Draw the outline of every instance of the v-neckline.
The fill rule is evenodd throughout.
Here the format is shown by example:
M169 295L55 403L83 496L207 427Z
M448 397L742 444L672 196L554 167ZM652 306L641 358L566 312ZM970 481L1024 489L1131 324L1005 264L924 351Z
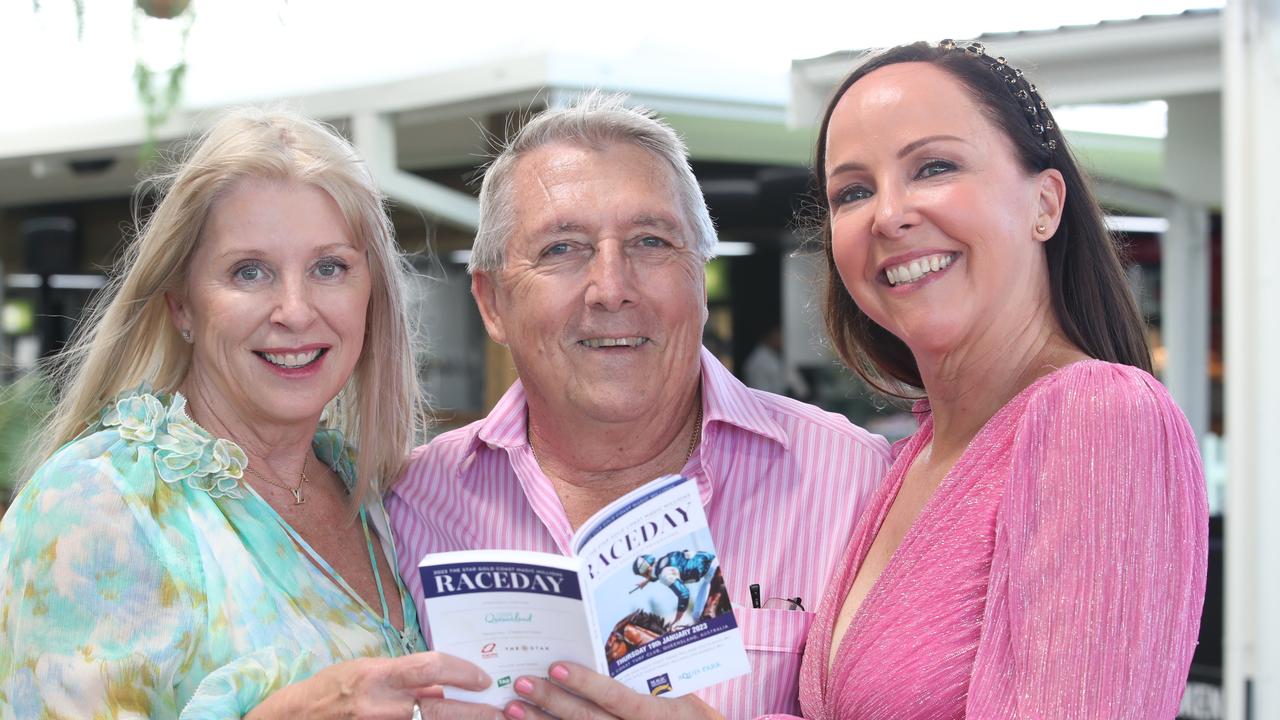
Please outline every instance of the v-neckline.
M960 471L975 462L971 452L975 445L993 431L997 421L1021 405L1034 389L1065 370L1088 360L1077 360L1039 377L1012 397L988 419L966 445L965 449L933 490L855 611L839 641L834 636L836 621L856 577L896 500L908 472L924 446L933 436L933 417L931 412L911 438L900 457L906 463L898 472L888 478L893 484L884 486L877 496L878 504L871 533L863 544L863 523L868 521L868 515L864 514L854 534L857 556L851 559L841 574L839 586L845 591L838 596L840 604L833 615L829 626L821 629L827 633L820 658L823 665L821 680L823 704L828 707L832 699L828 693L830 679L846 648L866 622L867 608L873 606L885 592L886 581L896 575L904 561L904 549L914 544L924 529L921 519L933 515L937 506L952 490Z
M388 628L401 639L401 650L405 649L405 637L409 629L409 615L405 607L405 597L407 592L400 581L394 567L395 561L387 557L402 613L402 627L397 628L391 619L389 609L380 615L332 566L325 558L321 555L251 486L246 483L245 487L267 510L296 548L300 548L314 571L318 571L323 580L356 602L361 609L379 625ZM367 550L373 553L373 538L377 537L383 556L387 555L382 536L368 530L367 508L362 508L360 512ZM385 594L382 590L381 574L371 553L370 559L376 583L379 587L382 603L386 603Z

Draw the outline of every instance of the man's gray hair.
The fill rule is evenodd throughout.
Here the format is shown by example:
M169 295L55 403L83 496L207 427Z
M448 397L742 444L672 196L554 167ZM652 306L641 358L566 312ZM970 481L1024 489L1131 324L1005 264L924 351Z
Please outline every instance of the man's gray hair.
M514 169L522 156L538 148L552 143L565 143L600 150L613 143L630 143L651 153L670 166L677 196L694 239L694 248L704 262L714 257L717 235L700 187L690 167L686 145L669 125L645 108L626 106L626 95L594 91L584 95L568 107L546 110L528 121L498 153L486 171L479 195L480 218L468 267L469 272L499 270L504 264L506 246L516 226Z

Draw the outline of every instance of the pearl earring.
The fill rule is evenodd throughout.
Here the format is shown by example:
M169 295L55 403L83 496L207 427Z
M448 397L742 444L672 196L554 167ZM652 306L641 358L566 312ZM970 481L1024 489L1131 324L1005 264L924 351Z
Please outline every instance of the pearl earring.
M1047 226L1044 224L1038 224L1035 229L1039 233L1043 234L1047 230Z
M179 332L186 343L191 344L192 342L192 336L190 329L183 329Z

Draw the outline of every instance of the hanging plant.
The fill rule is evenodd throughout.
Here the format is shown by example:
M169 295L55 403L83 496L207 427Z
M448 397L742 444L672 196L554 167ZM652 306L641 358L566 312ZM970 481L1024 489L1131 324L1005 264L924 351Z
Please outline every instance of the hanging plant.
M173 19L187 11L191 0L136 0L136 7L148 16L159 19Z
M141 160L144 165L154 158L159 129L179 106L187 70L186 55L187 41L196 16L189 0L135 0L133 27L137 57L135 61L134 78L137 96L143 110L146 129L146 138L141 153ZM154 64L144 56L145 34L157 30L168 33L177 33L174 57L168 58L169 62Z
M77 38L83 41L84 27L84 0L72 0L75 14L77 30ZM32 0L33 11L39 14L41 7L41 0Z
M187 70L186 55L187 41L194 22L195 13L190 0L134 0L133 29L135 52L134 83L138 100L143 110L146 132L140 160L145 165L154 157L159 128L168 120L180 103ZM145 57L146 36L157 30L166 33L175 33L171 57L159 63ZM83 39L85 11L85 0L71 0L75 11L78 39ZM43 0L32 0L33 12L40 12Z

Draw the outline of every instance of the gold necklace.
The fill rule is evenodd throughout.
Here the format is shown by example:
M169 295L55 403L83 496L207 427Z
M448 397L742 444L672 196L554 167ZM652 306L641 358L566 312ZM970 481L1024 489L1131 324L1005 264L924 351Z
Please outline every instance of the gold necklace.
M703 408L701 400L699 399L695 423L686 455L685 464L689 461L695 449L700 438L701 429L703 418Z
M295 501L294 504L299 505L304 503L303 492L303 486L308 480L305 470L308 458L311 453L305 453L302 467L299 473L299 480L296 486L292 487L269 479L249 465L245 468L262 481L274 486L290 491L293 495Z

